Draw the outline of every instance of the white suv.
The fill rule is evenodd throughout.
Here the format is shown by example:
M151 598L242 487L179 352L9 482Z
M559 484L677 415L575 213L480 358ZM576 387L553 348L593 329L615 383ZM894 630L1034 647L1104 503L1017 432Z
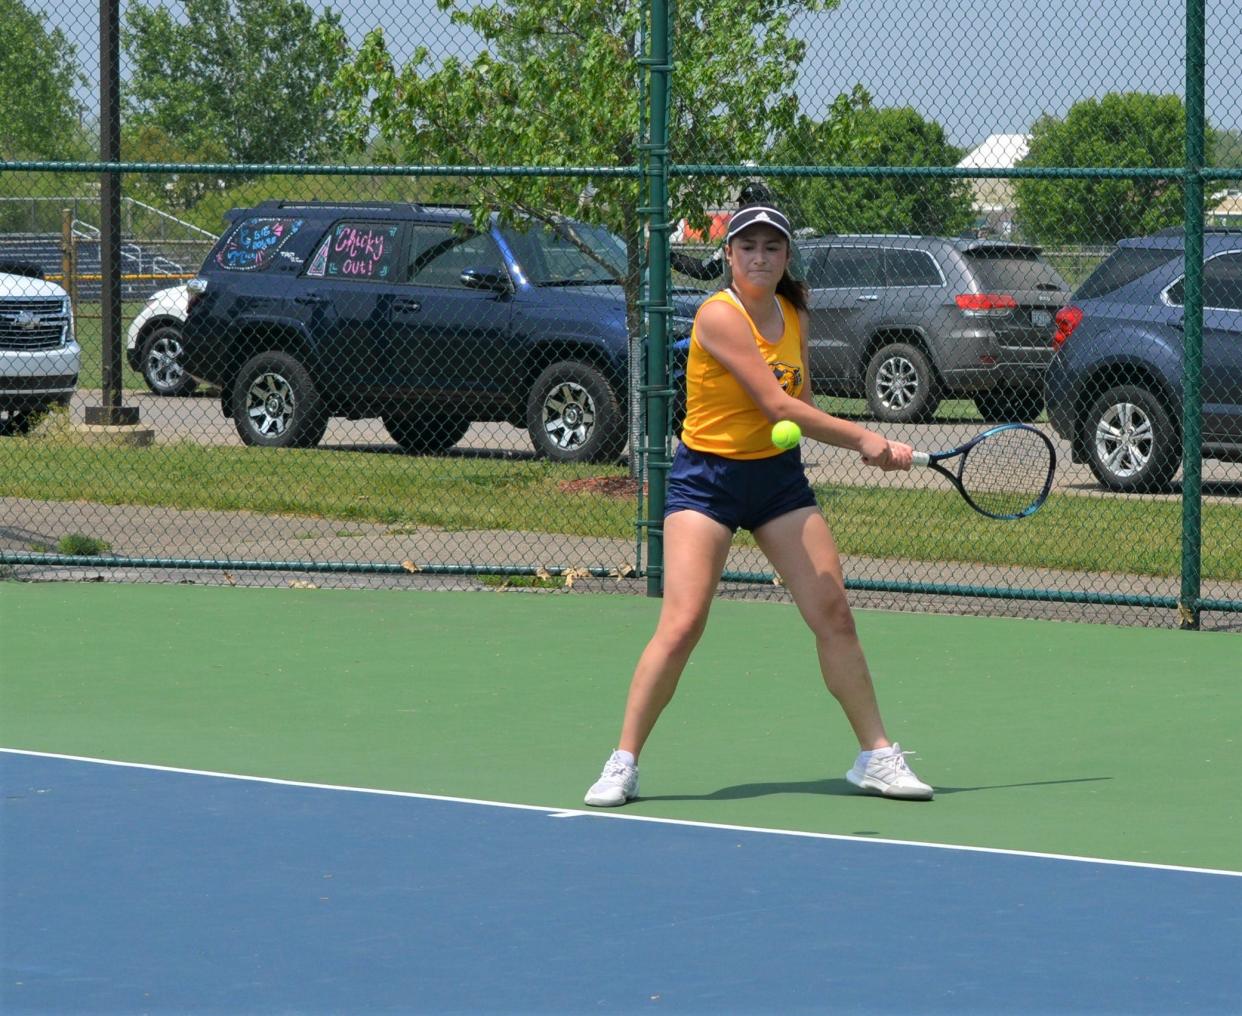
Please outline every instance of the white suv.
M182 329L187 314L189 293L185 284L159 290L150 296L141 312L135 317L127 332L126 356L130 367L143 375L149 389L156 395L169 396L187 395L195 389L196 383L182 368L181 361L183 350Z
M0 436L25 433L41 414L56 406L68 406L77 386L82 353L75 337L70 299L63 288L44 279L38 268L12 264L0 266Z

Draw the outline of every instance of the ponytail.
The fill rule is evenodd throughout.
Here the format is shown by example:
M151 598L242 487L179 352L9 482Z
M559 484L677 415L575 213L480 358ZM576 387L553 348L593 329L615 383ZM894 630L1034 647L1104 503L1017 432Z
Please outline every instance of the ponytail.
M809 307L808 289L805 283L793 278L787 268L776 286L776 292L787 299L799 312L806 312Z

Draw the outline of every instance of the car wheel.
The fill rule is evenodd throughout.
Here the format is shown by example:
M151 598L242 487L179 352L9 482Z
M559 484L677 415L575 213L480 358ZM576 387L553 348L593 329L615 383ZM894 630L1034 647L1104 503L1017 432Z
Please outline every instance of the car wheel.
M312 447L318 444L325 432L328 418L320 396L310 375L297 360L283 352L265 352L254 357L243 365L232 386L231 402L235 424L243 442L249 445L272 447Z
M625 418L619 398L603 375L592 365L574 361L552 363L538 376L529 394L526 418L531 440L537 455L562 462L598 462L615 460L624 448L626 437Z
M0 410L0 436L19 436L28 433L37 419L38 414L23 410Z
M1084 421L1082 434L1092 472L1105 487L1118 492L1153 492L1167 489L1180 463L1180 436L1168 413L1158 398L1144 388L1127 385L1110 389L1093 403Z
M922 350L908 343L895 343L883 346L871 356L866 370L867 401L871 412L877 419L889 422L919 422L929 419L938 407L940 400L937 390L937 380L930 363Z
M383 422L390 435L405 452L411 454L434 454L446 451L458 443L469 428L471 421L454 412L425 410L394 411L383 414Z
M1031 422L1037 419L1045 408L1043 393L1037 389L1013 389L1002 386L1000 389L976 395L973 402L985 421L1001 423L1006 422Z
M189 394L196 386L195 381L185 373L182 363L183 350L181 330L174 325L164 324L153 329L143 344L140 355L141 372L150 390L159 396L180 396Z

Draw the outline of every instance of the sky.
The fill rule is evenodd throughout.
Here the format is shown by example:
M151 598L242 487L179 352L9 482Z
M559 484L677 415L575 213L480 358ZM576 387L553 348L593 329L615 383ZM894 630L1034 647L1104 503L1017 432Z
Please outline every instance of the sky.
M879 106L909 106L944 126L952 143L968 149L994 133L1026 133L1040 114L1062 116L1077 100L1118 90L1184 94L1184 3L1176 0L843 0L834 11L797 17L793 29L809 41L797 88L804 109L821 110L838 94L861 82ZM339 0L331 5L340 12L352 43L358 44L367 30L382 24L394 53L404 59L421 40L437 55L473 55L480 42L449 23L432 0L411 0L404 4L366 0ZM1242 131L1242 0L1207 0L1207 111L1210 124ZM96 43L98 0L27 0L77 44L83 69L93 82L99 76ZM97 106L97 90L88 99Z

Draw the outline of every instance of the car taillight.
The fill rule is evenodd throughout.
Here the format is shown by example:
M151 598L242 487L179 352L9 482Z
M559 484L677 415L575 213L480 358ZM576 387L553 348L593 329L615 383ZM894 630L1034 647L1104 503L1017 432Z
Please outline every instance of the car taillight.
M1055 319L1056 329L1052 342L1054 350L1060 348L1082 321L1084 316L1082 310L1075 306L1067 306L1056 312Z
M957 295L955 299L957 306L968 316L990 316L1001 317L1009 315L1017 306L1017 301L1012 295L1002 294L983 293L979 294L970 293Z

